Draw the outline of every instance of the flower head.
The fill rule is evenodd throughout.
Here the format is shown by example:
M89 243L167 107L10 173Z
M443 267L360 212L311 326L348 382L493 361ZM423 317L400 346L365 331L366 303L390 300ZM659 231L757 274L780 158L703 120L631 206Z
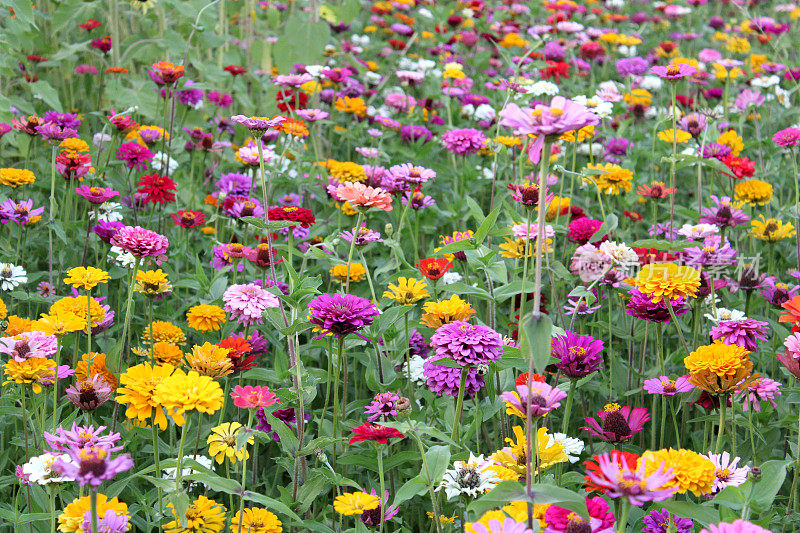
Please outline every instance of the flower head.
M225 311L218 306L207 304L194 305L189 309L186 316L189 327L198 331L207 332L219 330L222 324L226 322Z
M389 439L396 438L401 439L406 437L396 429L383 426L377 424L365 423L360 426L354 428L352 431L354 435L349 442L351 444L363 441L372 441L381 444L387 444Z
M644 423L650 420L650 416L646 408L642 407L631 408L630 406L621 407L617 404L607 404L603 411L598 412L599 423L592 417L586 417L585 421L589 426L580 428L587 430L592 436L608 442L623 442L631 439L633 435L643 430Z
M497 332L486 326L470 324L462 321L455 321L439 327L431 338L431 347L435 349L437 356L452 358L459 364L463 366L486 364L501 357L503 344L501 336Z
M238 385L234 387L234 391L230 393L231 397L234 401L234 405L238 407L247 409L268 407L278 403L277 397L267 386L252 386L248 385L243 387Z
M556 366L564 375L572 379L581 378L594 372L601 368L602 358L601 354L604 344L602 340L598 340L590 336L579 335L567 330L564 335L556 335L551 341L551 356L558 359Z
M237 449L237 433L243 430L241 424L237 422L231 423L224 423L211 429L211 433L207 439L207 443L209 446L209 455L213 457L218 464L222 464L226 458L232 463L244 460L249 459L249 453L246 449L247 444L253 445L255 441L252 436L248 438L245 444Z
M334 508L338 513L346 516L361 515L366 511L377 509L380 505L380 498L376 495L368 494L360 491L352 493L344 493L336 497L334 501Z
M315 331L320 331L322 336L330 334L338 339L355 332L371 324L379 312L375 305L367 299L353 295L336 293L336 294L323 294L310 301L308 305L309 313L309 320L316 326Z

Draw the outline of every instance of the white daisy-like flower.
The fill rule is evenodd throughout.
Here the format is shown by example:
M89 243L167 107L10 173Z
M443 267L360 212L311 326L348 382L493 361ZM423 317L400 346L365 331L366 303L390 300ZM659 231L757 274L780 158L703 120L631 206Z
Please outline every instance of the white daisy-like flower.
M211 469L213 464L212 459L203 455L198 455L194 456L189 455L184 456L184 460L189 459L193 460L202 466L208 469ZM163 479L169 480L174 482L177 468L173 467L174 468L167 468L163 469ZM186 482L185 477L192 474L201 473L201 471L186 466L184 461L184 466L182 469L182 480ZM199 482L188 482L189 488L197 484ZM204 483L200 482L201 484L205 485Z
M355 34L351 36L351 41L355 44L361 46L368 46L371 40L368 35L363 35Z
M494 119L496 115L496 111L491 105L487 104L482 104L475 108L474 117L477 120L490 120Z
M598 96L596 95L591 96L579 95L572 98L572 100L586 107L601 119L609 117L613 112L613 103L607 102Z
M150 163L151 167L156 171L161 172L168 166L170 174L173 174L178 167L178 162L167 154L160 152L156 152L153 159Z
M528 94L535 96L547 95L550 96L559 95L559 89L558 85L548 81L540 80L528 86Z
M711 491L715 493L729 486L737 486L741 485L745 482L750 471L750 467L746 466L736 468L741 459L738 457L733 457L726 451L720 454L709 453L703 456L714 464L716 470L715 473L716 478Z
M26 270L22 267L9 263L0 263L0 290L7 291L11 290L28 281Z
M48 452L38 456L31 457L29 461L22 466L22 471L28 480L39 485L47 485L53 483L69 482L74 481L74 478L67 476L52 468L56 460L60 459L67 463L75 465L75 462L66 454L54 454Z
M468 462L456 461L453 469L447 470L444 475L441 483L436 490L444 489L448 499L464 494L473 497L479 496L495 486L500 480L493 471L486 469L493 464L485 459L483 455L475 457L471 452Z
M120 221L124 218L121 212L122 204L117 202L105 202L98 205L97 208L89 212L89 219L108 222L115 222Z
M108 255L108 258L116 264L125 268L130 268L134 266L136 261L136 257L129 253L125 251L121 248L116 246L112 246Z
M651 91L656 91L662 87L663 81L657 76L648 75L643 77L642 78L639 87L646 90Z
M306 65L305 70L308 74L316 78L321 77L322 73L327 67L320 65Z
M584 441L577 438L570 437L563 433L554 433L552 436L557 443L561 445L570 463L576 463L580 458L580 456L584 449L585 445Z
M745 313L739 310L733 310L722 307L716 307L716 314L707 313L703 316L715 323L740 320L747 319Z
M612 264L626 270L634 266L639 264L639 258L635 251L624 243L617 243L613 241L606 241L600 244L599 250L608 257Z
M577 145L577 150L579 154L584 155L588 155L592 154L597 156L603 153L604 149L602 144L595 142L590 143L582 142Z
M769 76L764 76L753 79L750 83L752 87L766 88L774 86L779 85L781 79L776 75Z
M408 377L410 372L410 378L413 383L419 385L424 385L426 381L423 371L423 366L425 359L417 355L409 357L409 363L410 371L406 369L406 363L404 362L401 366L400 374L405 377Z
M461 281L462 277L458 272L447 272L442 276L441 281L443 284L447 285Z
M716 225L701 223L699 224L685 224L678 230L678 234L690 240L698 240L718 233L719 229Z

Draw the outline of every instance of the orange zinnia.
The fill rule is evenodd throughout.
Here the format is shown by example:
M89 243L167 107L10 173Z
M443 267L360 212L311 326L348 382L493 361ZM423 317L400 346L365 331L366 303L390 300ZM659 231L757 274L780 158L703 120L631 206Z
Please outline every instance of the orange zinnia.
M799 295L784 303L780 306L787 311L779 317L779 322L784 323L792 323L792 330L800 329L800 295Z

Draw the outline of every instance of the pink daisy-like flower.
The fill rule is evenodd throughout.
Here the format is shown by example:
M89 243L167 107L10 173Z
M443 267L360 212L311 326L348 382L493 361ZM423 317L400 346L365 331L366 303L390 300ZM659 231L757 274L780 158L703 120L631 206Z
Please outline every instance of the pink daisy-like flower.
M30 331L14 336L0 338L0 353L5 354L19 363L30 358L40 358L44 359L51 358L55 355L57 351L58 341L56 337L51 335L47 335L39 331Z
M666 488L661 488L669 482L674 479L672 469L664 469L663 463L654 473L646 474L646 461L640 461L637 470L632 470L626 465L622 465L605 453L597 458L598 471L587 471L587 477L596 485L607 490L606 494L613 498L627 498L632 505L641 506L650 501L662 501L670 498L678 488L677 486Z
M111 239L111 244L120 248L138 258L154 257L156 264L160 264L167 259L166 254L169 244L167 237L138 226L133 227L129 226L124 226L117 231Z
M629 440L638 432L643 430L644 423L650 420L650 416L646 408L642 407L631 408L630 406L621 407L617 404L607 404L603 410L597 413L600 423L593 417L586 417L585 422L589 425L581 428L588 431L592 436L608 442L623 442Z
M263 324L263 314L267 308L279 306L279 301L277 297L265 289L254 283L248 284L238 284L230 286L223 295L224 309L228 313L241 324L246 326Z
M141 172L147 168L147 164L154 158L154 154L146 147L136 142L131 142L129 143L123 143L118 150L117 154L117 158L125 162L127 168L129 169L136 168L136 170Z
M731 523L722 523L709 525L709 528L701 530L700 533L770 533L770 530L764 528L753 523L740 519L738 519Z
M692 75L696 73L697 69L689 65L682 63L677 64L672 64L668 66L655 66L651 67L650 72L664 79L672 81L684 78Z
M279 402L276 395L266 386L235 386L234 391L229 394L234 401L234 405L240 408L250 409L257 408L269 407Z
M796 146L800 143L800 128L789 127L791 128L786 128L775 133L772 138L774 143L779 147Z
M527 384L516 385L517 392L504 392L499 396L506 402L507 412L525 418L528 408L534 418L546 415L550 411L561 406L560 401L567 397L567 393L557 388L542 382L531 381Z
M761 402L766 401L775 409L777 406L774 400L775 397L782 394L780 390L781 384L774 380L767 378L760 378L753 384L741 391L737 392L737 396L743 400L742 408L744 412L748 412L751 402L756 412L761 412Z
M436 179L437 174L434 170L419 166L413 165L410 163L402 163L404 164L395 165L389 168L389 172L395 180L414 186Z
M75 192L91 203L94 204L101 204L118 195L118 191L110 188L89 186L84 184L76 188Z
M347 201L355 208L361 207L367 209L373 207L385 211L391 211L393 208L391 204L392 200L391 194L380 188L369 187L359 182L348 182L338 186L335 192L337 197L342 201Z
M674 380L666 376L660 376L660 377L649 379L643 382L643 389L650 394L655 394L671 396L692 390L695 386L688 382L688 376L682 376Z
M720 454L715 454L711 453L703 456L714 464L716 477L711 491L715 493L729 486L738 486L744 483L747 479L750 468L747 466L736 468L741 458L732 456L726 451Z

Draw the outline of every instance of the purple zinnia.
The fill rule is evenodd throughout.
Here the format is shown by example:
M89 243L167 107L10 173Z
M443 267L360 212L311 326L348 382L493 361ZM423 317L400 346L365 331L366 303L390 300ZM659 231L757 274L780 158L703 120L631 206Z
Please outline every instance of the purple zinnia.
M627 58L623 58L617 61L616 65L616 69L621 78L629 75L640 76L646 73L649 65L648 61L638 56Z
M43 121L53 123L63 128L68 128L76 130L80 128L82 122L76 113L60 113L52 110L45 113L43 117Z
M56 429L56 434L51 434L44 431L44 438L52 450L65 452L74 449L100 447L112 451L117 451L123 449L120 447L113 447L116 442L120 440L121 436L119 433L110 433L106 435L101 435L107 426L79 426L74 422L72 427L67 430L60 426Z
M383 516L383 522L386 522L390 520L399 512L399 508L397 506L391 505L385 508L389 501L389 490L384 491L384 496L379 505L375 509L364 511L359 518L366 526L379 527L381 523L381 513ZM377 495L375 489L371 489L370 494L374 496Z
M699 270L703 267L718 267L724 265L735 263L735 259L738 254L736 250L731 247L727 239L723 239L720 235L711 235L704 238L702 246L689 247L683 250L680 255L683 259L685 264Z
M669 322L671 318L665 301L654 303L651 298L643 293L637 288L633 288L630 293L630 298L625 310L628 315L643 320L664 323ZM675 298L670 301L676 316L682 315L690 310L686 306L686 302L684 298Z
M769 323L749 318L745 319L721 322L711 329L710 334L713 340L721 339L725 345L736 345L744 348L750 351L755 351L758 347L758 341L768 340L766 334Z
M92 227L92 231L102 240L108 244L116 233L126 225L121 222L111 222L103 221Z
M110 450L99 446L92 446L87 448L67 449L67 453L74 462L68 462L62 459L57 460L53 465L53 469L79 482L80 486L90 485L94 488L99 487L103 482L111 479L119 473L129 470L134 464L129 454L126 453L110 459Z
M431 337L431 345L437 356L451 358L462 366L469 366L483 364L488 364L492 361L502 357L503 342L499 333L489 327L481 325L475 325L462 321L454 321L454 322L440 326Z
M46 122L36 127L35 128L36 133L42 136L46 140L63 140L68 138L77 137L78 133L77 130L66 127L62 127L52 122Z
M434 355L423 362L423 374L426 379L426 384L430 390L438 396L447 395L456 396L459 390L461 369L457 368L452 368L434 363L445 356ZM471 397L482 389L484 385L484 378L483 374L479 374L476 367L468 367L464 391L465 397Z
M650 72L664 79L673 81L690 76L696 73L697 69L689 65L682 63L672 64L668 66L655 66L651 67Z
M678 533L692 533L694 526L692 519L678 517L670 514L667 510L660 510L654 510L643 518L644 527L641 533L665 533L669 532Z
M797 146L800 142L800 128L791 127L779 131L773 135L772 139L775 144L780 147L793 146Z
M477 153L486 145L487 139L481 131L471 128L451 130L444 133L441 139L446 149L455 154L460 156L464 156Z
M126 533L129 529L129 516L124 514L117 516L115 512L111 509L107 509L105 513L97 523L98 531L104 533ZM84 512L83 532L92 532L91 518L92 519L91 511Z
M414 356L419 356L425 358L427 358L430 352L431 348L424 336L414 329L409 336L409 355Z
M795 286L790 289L788 285L784 283L777 283L773 277L768 277L765 281L766 286L761 292L762 297L776 309L782 309L782 304L796 296L800 290L800 286Z
M716 225L721 228L724 227L735 227L739 225L748 223L750 219L746 213L740 209L733 207L731 198L726 196L718 197L714 195L710 195L711 200L714 202L714 206L701 208L701 215L699 219L699 223L708 223Z
M337 294L322 294L310 301L308 305L309 313L309 320L316 326L316 330L321 332L317 339L329 334L340 340L350 333L354 333L366 326L371 325L374 319L379 313L377 307L367 299L355 295L335 293Z
M604 146L605 153L604 154L604 159L609 162L617 164L627 155L627 152L632 144L627 138L621 137L611 137L606 142Z
M423 143L430 141L433 135L431 131L424 126L418 125L405 125L400 128L400 137L405 142L415 142L422 139Z
M601 368L602 358L600 354L604 347L604 342L589 336L579 335L571 331L566 331L564 335L558 335L551 340L551 356L559 360L555 365L563 374L571 379L577 379L588 375Z

